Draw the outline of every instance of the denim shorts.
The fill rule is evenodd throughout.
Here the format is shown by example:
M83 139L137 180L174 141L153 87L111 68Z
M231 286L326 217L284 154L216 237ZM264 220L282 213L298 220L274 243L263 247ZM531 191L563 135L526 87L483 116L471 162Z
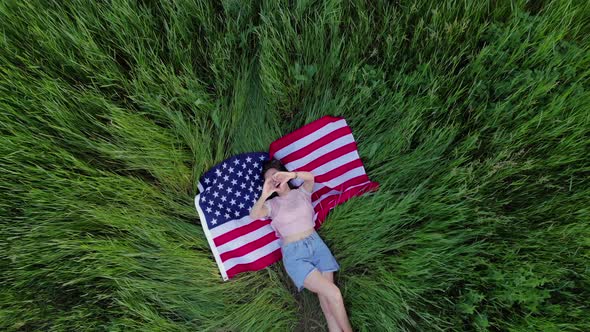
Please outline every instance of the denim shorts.
M281 246L283 258L282 258L286 271L295 284L298 292L302 292L305 278L316 268L321 272L325 272L338 271L340 267L330 250L315 230L313 233L304 238Z

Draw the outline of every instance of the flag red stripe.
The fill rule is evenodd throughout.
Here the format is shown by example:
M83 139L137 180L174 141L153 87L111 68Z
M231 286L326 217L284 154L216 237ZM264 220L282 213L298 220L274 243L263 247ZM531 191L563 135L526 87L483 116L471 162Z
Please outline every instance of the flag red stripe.
M371 182L366 185L353 188L345 192L341 195L334 195L331 201L327 204L330 208L325 208L319 211L316 222L320 227L325 220L329 212L331 207L341 204L345 202L351 198L356 196L360 196L367 192L374 191L378 190L380 184L376 182Z
M249 242L242 246L233 250L222 253L220 256L223 261L230 260L228 259L244 256L251 252L256 250L276 240L277 238L273 231L268 234L253 241Z
M337 167L328 172L314 177L314 181L318 183L324 183L336 178L352 169L363 166L363 162L359 159L355 159L343 165ZM365 180L366 181L369 179Z
M214 242L216 246L220 246L237 238L250 233L257 230L270 224L271 220L269 219L261 220L263 219L257 219L243 226L235 228L215 237Z
M341 197L345 195L345 188L361 184L367 182L366 175L352 178L346 181L338 188L334 188L342 193L330 195L323 198L321 200L314 208L315 212L318 212L318 219L319 217L319 213L323 210L331 208L330 202L336 197ZM314 204L317 199L328 192L333 188L325 187L320 189L312 194L312 201ZM358 188L353 188L349 190L357 189Z
M282 252L280 248L279 248L255 261L247 264L238 264L231 268L226 271L229 279L238 273L250 271L255 271L263 269L267 267L277 261L282 260Z
M352 143L349 143L326 153L309 162L309 163L303 166L296 169L297 170L312 170L317 169L330 162L344 155L356 150L356 144Z
M315 191L311 195L311 201L314 202L325 194L333 190L343 191L347 188L356 184L360 184L369 180L366 173L355 177L345 181L340 185L334 188L328 187L323 187Z

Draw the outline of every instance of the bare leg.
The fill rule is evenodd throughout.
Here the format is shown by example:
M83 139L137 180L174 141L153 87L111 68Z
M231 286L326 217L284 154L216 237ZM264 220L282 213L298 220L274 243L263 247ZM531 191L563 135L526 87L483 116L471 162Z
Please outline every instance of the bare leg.
M352 330L344 305L343 299L339 288L331 281L325 277L315 268L307 277L304 282L304 287L313 292L319 294L321 294L327 298L329 306L329 310L336 319L340 328L346 332L351 332Z
M343 330L339 326L335 316L331 313L328 300L324 295L318 293L318 297L320 302L321 307L327 322L329 332L340 332ZM333 282L333 276L334 272L321 272L322 275L332 282Z

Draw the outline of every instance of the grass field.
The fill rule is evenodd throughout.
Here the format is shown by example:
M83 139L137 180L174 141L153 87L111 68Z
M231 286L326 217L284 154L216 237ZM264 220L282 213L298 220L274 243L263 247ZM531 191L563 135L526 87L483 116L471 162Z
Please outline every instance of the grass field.
M201 228L193 202L198 177L216 163L240 152L267 151L270 142L324 115L344 116L354 133L368 175L381 186L377 193L354 198L333 210L319 232L342 266L336 277L355 331L590 331L590 1L252 1L3 1L0 6L0 331L327 331L317 297L308 291L297 294L281 263L223 282Z

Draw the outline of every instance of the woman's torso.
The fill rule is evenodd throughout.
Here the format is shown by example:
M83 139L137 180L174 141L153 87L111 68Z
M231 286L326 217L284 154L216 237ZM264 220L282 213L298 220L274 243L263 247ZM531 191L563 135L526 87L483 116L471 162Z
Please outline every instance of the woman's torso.
M288 243L300 240L312 234L315 230L315 228L310 228L308 230L291 235L283 237L282 238L282 245L286 245Z
M300 187L295 189L291 189L289 193L284 197L276 197L269 201L274 201L272 204L271 216L272 220L271 225L275 231L279 230L283 245L295 241L302 239L313 233L315 224L313 220L315 212L311 200L311 193Z

